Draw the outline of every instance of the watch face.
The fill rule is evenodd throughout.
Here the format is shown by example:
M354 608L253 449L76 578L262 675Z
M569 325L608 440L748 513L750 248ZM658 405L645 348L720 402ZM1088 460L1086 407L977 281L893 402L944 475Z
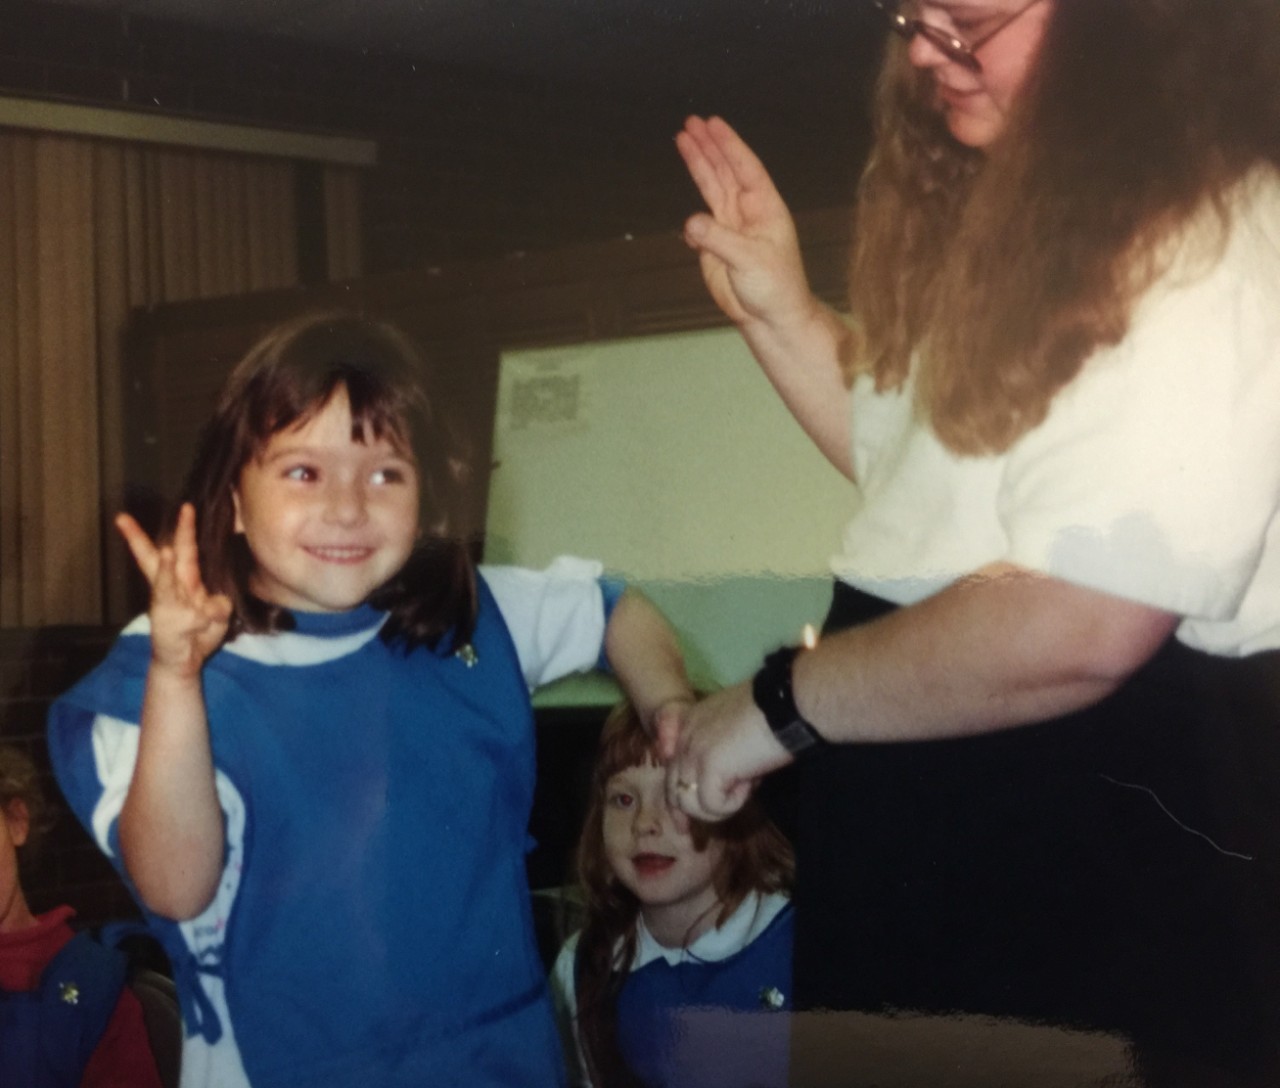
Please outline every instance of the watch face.
M783 728L774 731L776 737L783 746L789 753L795 754L813 746L818 742L819 738L812 726L802 719L795 719Z

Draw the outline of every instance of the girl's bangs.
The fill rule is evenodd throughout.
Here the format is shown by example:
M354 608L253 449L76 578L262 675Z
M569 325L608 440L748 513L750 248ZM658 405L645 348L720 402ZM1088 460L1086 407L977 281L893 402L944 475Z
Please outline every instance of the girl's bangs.
M628 704L614 711L606 721L602 731L595 770L597 788L602 791L610 778L629 768L643 765L655 759L653 743L633 710Z
M323 367L309 365L281 366L265 380L255 399L257 410L250 412L250 431L255 453L260 452L274 434L304 425L322 411L339 388L346 388L352 419L352 439L362 443L386 438L401 454L413 457L413 447L410 435L410 417L413 388L409 381L395 382L387 372L377 373L368 366L336 360Z

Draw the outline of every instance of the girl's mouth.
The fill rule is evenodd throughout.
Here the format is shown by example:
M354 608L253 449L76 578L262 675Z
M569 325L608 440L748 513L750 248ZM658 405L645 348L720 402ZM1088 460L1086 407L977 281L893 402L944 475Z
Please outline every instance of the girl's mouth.
M632 863L639 876L650 877L661 875L670 869L675 863L675 859L669 856L647 853L637 854L632 859Z
M314 557L324 562L343 564L356 564L364 561L373 554L374 548L362 546L309 546L304 549Z

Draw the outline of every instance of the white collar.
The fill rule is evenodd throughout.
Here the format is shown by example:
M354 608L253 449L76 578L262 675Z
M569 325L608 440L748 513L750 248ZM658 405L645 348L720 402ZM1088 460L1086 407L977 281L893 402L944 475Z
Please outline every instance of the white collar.
M260 664L303 667L321 664L352 654L374 638L387 618L384 613L378 613L364 629L336 636L316 636L290 630L261 634L242 634L220 647L225 652ZM149 616L145 613L137 617L124 628L122 635L150 635Z
M665 959L672 966L691 961L716 962L728 959L753 942L789 903L789 897L782 893L761 894L754 892L749 894L723 925L709 929L686 947L669 947L659 943L646 926L642 914L637 920L637 946L631 969L636 970L659 958Z

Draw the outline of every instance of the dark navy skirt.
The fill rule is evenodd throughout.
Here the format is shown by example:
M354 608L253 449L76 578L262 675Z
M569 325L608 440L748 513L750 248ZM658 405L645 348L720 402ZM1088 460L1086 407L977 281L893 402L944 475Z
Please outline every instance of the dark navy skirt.
M777 796L795 794L780 821L791 826L797 849L795 1004L804 1009L969 1013L1124 1034L1159 1064L1186 1062L1261 1084L1277 1068L1280 1011L1280 653L1232 661L1196 653L1171 638L1154 659L1102 703L1051 722L959 740L838 746L794 766ZM826 631L872 621L894 607L838 582Z

